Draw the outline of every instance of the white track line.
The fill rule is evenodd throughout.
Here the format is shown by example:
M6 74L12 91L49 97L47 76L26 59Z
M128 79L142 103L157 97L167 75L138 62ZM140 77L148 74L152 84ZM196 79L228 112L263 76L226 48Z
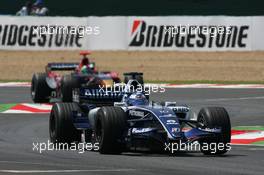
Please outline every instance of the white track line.
M72 173L89 172L123 172L134 171L137 169L91 169L89 170L0 170L0 173L9 173L24 174L41 173Z
M263 147L264 145L258 144L243 144L235 143L231 143L232 146L242 146L255 147Z
M53 167L63 167L67 166L68 168L70 167L74 167L74 169L81 168L85 169L86 168L88 167L87 165L73 164L72 163L70 164L64 165L66 164L58 163L51 163L35 162L31 162L15 161L0 161L0 163L5 164L14 164L29 165L36 166L34 165L39 165ZM99 168L102 169L106 169L109 167L98 166L92 165L94 166L89 165L89 169L90 168L97 169Z
M40 104L26 103L21 103L21 105L22 105L33 108L41 110L51 110L52 106L51 104Z
M159 86L167 88L212 88L237 89L264 89L264 85L262 84L239 84L231 85L225 84L227 85L215 84L159 84L151 83L147 83L144 85L151 86ZM0 83L0 87L29 87L31 86L30 82L8 82L4 83Z
M248 97L234 98L224 98L210 99L206 99L203 101L209 101L207 102L213 101L211 102L218 101L233 101L248 100L263 100L264 98L264 96L260 96L258 97Z
M225 85L209 84L185 84L181 85L165 84L161 84L157 86L161 86L167 88L212 88L229 89L263 89L264 87L264 85L258 84L245 84L229 85Z
M8 82L4 83L0 83L0 87L29 87L32 85L28 82Z
M1 113L12 114L32 114L33 112L21 110L14 110L11 109L4 111Z
M247 140L250 139L254 139L263 138L264 136L264 131L257 131L253 132L249 132L240 134L236 134L232 135L232 139L234 140L239 139Z
M264 148L250 148L247 150L254 151L264 151Z

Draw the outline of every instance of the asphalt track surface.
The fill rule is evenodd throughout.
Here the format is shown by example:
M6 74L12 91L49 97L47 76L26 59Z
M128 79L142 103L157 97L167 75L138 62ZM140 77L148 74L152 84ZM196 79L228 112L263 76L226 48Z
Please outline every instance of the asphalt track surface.
M142 153L125 153L121 155L100 155L99 153L87 151L81 154L76 151L47 151L40 154L37 150L33 151L33 142L45 142L49 139L48 132L48 114L0 114L0 174L101 174L124 174L128 175L133 174L155 174L159 175L174 174L242 174L263 174L264 170L264 147L250 146L232 146L232 150L224 156L217 157L205 156L198 152L184 153L179 153L172 155L166 155ZM264 125L264 89L167 89L165 94L153 94L152 99L156 101L175 101L188 104L198 112L199 108L203 106L223 106L227 108L231 118L231 122L233 126L250 125ZM29 88L15 87L17 88L0 88L0 103L10 103L31 102L29 94Z

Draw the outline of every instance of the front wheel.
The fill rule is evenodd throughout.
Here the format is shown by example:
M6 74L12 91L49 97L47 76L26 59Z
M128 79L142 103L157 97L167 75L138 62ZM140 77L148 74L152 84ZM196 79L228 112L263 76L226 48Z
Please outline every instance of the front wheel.
M55 103L52 108L50 115L49 126L50 139L52 143L71 143L76 141L77 142L81 141L81 132L76 129L73 124L72 117L72 111L76 111L81 112L81 110L77 104L75 103Z
M126 125L126 114L121 107L103 107L98 111L95 124L95 135L96 139L99 144L99 152L102 154L118 154L122 152L124 148L123 137L125 133Z
M204 128L219 128L221 129L221 133L216 135L215 137L206 138L199 141L201 145L201 152L205 154L206 155L220 155L225 153L230 149L231 133L231 128L230 119L228 113L225 108L219 107L209 107L207 108L202 108L198 115L197 122Z

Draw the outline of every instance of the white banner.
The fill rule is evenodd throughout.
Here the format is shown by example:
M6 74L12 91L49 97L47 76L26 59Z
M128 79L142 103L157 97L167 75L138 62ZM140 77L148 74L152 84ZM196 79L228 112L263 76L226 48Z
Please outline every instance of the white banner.
M262 50L263 52L264 48L263 40L264 38L264 17L262 16L260 17L252 17L252 22L253 30L251 34L253 39L252 42L252 50Z
M128 36L129 40L129 50L168 50L191 51L223 51L232 50L237 51L241 50L246 51L252 50L252 45L251 47L253 33L252 18L250 17L187 17L129 17L129 32Z
M4 16L0 16L0 49L13 50L65 50L86 49L88 41L87 42L87 37L81 37L77 31L76 33L78 27L87 25L87 18L60 17L20 17ZM60 26L61 30L59 31ZM73 30L76 29L76 31Z
M220 16L177 16L155 17L84 17L80 18L76 17L24 17L0 16L0 49L5 50L99 50L156 50L161 51L165 50L174 51L245 51L264 50L264 46L261 39L264 38L264 17L242 17ZM63 29L59 30L61 26Z
M126 36L127 30L127 17L88 17L88 26L98 26L100 30L100 34L98 35L92 35L88 36L88 49L91 50L125 50L128 48L127 45L127 40Z

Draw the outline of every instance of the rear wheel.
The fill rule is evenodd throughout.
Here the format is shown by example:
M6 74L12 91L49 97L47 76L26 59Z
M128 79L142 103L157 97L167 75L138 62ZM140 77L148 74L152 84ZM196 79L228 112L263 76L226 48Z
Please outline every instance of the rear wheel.
M45 103L49 102L49 98L51 94L52 90L48 85L46 81L47 74L45 73L35 73L32 78L31 85L31 94L32 100L36 103Z
M71 143L75 141L79 142L81 139L81 132L76 129L73 124L72 117L72 111L76 111L80 112L81 110L77 104L75 103L55 103L53 106L50 114L49 127L50 138L51 142L56 143Z
M62 101L65 102L72 102L73 100L73 89L77 88L79 87L79 83L78 78L74 77L71 75L66 75L64 76L63 76L61 85L61 89Z
M119 107L103 107L98 111L95 126L95 135L96 139L99 144L99 152L102 154L117 154L121 153L124 149L123 137L125 133L126 129L126 113Z
M219 128L221 129L221 133L216 135L215 137L209 138L204 139L200 140L201 148L201 152L205 154L206 155L220 155L225 153L230 149L229 146L231 138L231 126L229 116L225 108L219 107L210 107L206 108L202 108L198 115L197 121L205 128Z

